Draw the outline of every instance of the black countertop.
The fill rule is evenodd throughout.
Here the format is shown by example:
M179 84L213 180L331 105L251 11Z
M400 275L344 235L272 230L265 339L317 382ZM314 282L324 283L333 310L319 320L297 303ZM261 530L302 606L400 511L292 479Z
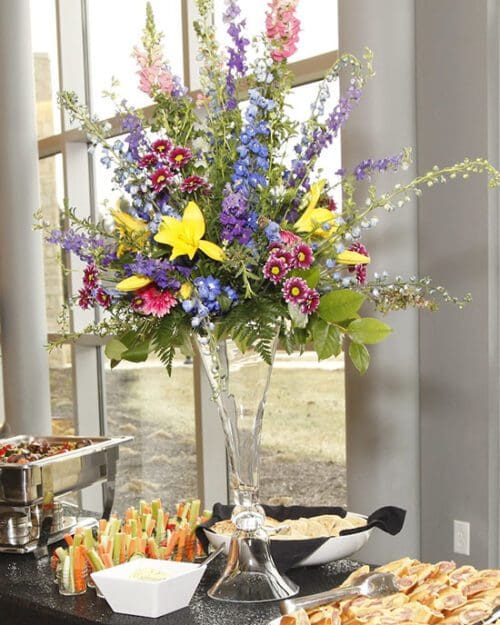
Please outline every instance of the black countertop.
M277 603L251 604L232 604L211 600L205 592L216 580L223 562L223 557L210 565L188 607L156 619L130 616L114 613L104 599L97 598L94 590L89 589L85 594L74 597L64 597L59 594L57 586L53 582L48 558L37 561L30 555L18 555L0 554L0 625L152 625L248 625L265 625L280 615ZM322 591L337 585L353 570L360 565L356 562L345 560L318 567L292 569L288 576L301 586L301 595Z

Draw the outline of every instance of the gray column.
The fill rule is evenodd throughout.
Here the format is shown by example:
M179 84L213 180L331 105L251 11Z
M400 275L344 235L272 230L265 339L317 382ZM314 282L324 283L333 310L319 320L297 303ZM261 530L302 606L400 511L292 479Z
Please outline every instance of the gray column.
M372 362L368 373L362 377L350 367L346 366L347 468L348 502L351 510L367 514L380 506L391 504L403 507L408 511L404 532L394 538L378 532L357 557L370 562L386 561L406 555L419 556L419 475L418 316L413 310L389 315L386 321L395 329L393 335L383 343L370 349ZM340 51L361 55L366 45L374 51L376 75L367 87L360 103L342 133L343 167L351 169L364 158L377 158L398 153L403 146L415 146L415 89L414 0L339 0ZM417 273L417 226L416 205L410 204L390 214L380 213L380 223L366 240L373 262L369 272L386 270L394 275L410 276ZM387 190L397 183L407 181L415 176L415 168L397 175L389 173L377 178L377 185L380 190ZM373 311L367 308L364 313L372 315Z
M44 346L47 340L45 315L44 283L41 236L32 231L33 213L39 206L37 148L33 66L31 44L29 0L0 0L0 263L0 314L2 337L2 361L6 418L11 430L16 433L48 434L51 427L48 358Z
M498 469L499 419L498 319L498 191L488 191L486 177L477 177L441 186L422 196L419 218L420 264L422 273L431 273L454 294L472 293L474 302L461 311L445 306L437 315L422 315L420 328L421 374L422 516L422 557L435 559L448 558L482 567L498 566L499 500ZM498 133L499 106L498 55L498 2L494 0L417 0L416 15L419 170L423 173L435 164L453 163L467 157L486 157L499 166ZM471 546L469 557L453 553L453 520L470 522Z

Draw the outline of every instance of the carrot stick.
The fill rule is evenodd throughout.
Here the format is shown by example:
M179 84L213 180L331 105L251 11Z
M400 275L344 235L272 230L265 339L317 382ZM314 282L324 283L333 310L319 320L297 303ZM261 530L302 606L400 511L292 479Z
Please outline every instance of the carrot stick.
M187 537L186 546L186 560L189 562L193 562L195 558L195 551L196 535L193 533Z
M105 553L102 554L101 558L105 567L108 568L112 568L113 566L113 562L110 554L105 552Z
M73 538L69 533L64 535L64 539L68 546L72 546L74 541L73 542Z
M180 534L178 542L177 551L175 561L182 562L184 549L186 543L186 539L189 532L189 527L187 526L179 530Z
M172 532L172 533L167 544L165 554L165 559L169 559L171 556L176 546L179 539L180 530L176 530Z
M81 546L77 546L79 547L75 547L74 554L74 571L75 591L79 592L86 589L85 570L85 560L82 553L85 549Z
M151 538L156 522L155 520L151 518L148 523L146 528L147 536Z
M126 560L126 545L127 547L126 535L122 535L121 546L120 544L119 562L123 564Z

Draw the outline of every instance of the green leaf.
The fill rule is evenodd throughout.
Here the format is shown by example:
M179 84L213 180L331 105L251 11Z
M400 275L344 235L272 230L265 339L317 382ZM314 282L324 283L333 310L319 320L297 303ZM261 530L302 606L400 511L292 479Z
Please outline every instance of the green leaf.
M122 359L124 359L133 362L141 362L146 361L149 355L150 351L150 340L139 343L137 343L133 346L125 351L122 355Z
M319 318L317 318L313 321L312 328L314 347L320 361L333 355L338 356L341 351L341 336L339 331L336 327L329 324L325 321Z
M352 321L347 328L347 332L350 337L355 343L366 344L375 344L385 339L393 330L388 325L376 318L363 318Z
M368 368L370 361L370 355L367 349L364 345L357 343L351 342L349 346L349 354L350 358L357 370L362 374L364 374Z
M320 269L319 265L315 265L315 266L309 269L297 269L292 271L289 275L290 277L294 276L303 278L307 283L309 288L315 288L320 280Z
M104 351L105 355L109 360L114 361L120 361L122 358L122 354L127 351L127 346L123 342L116 338L112 338L106 345Z
M346 319L355 317L359 309L365 300L365 296L359 293L345 289L341 290L332 291L321 297L318 313L320 317L329 322L340 322Z

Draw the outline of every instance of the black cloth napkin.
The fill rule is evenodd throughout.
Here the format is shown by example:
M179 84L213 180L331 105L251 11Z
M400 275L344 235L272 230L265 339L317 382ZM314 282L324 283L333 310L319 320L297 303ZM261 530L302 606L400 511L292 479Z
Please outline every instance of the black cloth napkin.
M300 540L270 540L270 547L272 556L278 568L282 572L286 571L311 554L330 538L328 537ZM375 526L392 535L398 534L403 527L406 511L397 507L387 506L379 509L370 514L367 519L367 525L341 531L340 536L364 532ZM327 514L345 517L348 511L340 507L314 506L275 506L263 505L266 515L280 521L287 519L298 519L302 517L308 518ZM206 552L208 551L209 542L205 534L204 528L210 531L211 526L220 521L230 519L232 511L234 506L216 503L213 508L213 513L211 519L197 528L196 533Z

